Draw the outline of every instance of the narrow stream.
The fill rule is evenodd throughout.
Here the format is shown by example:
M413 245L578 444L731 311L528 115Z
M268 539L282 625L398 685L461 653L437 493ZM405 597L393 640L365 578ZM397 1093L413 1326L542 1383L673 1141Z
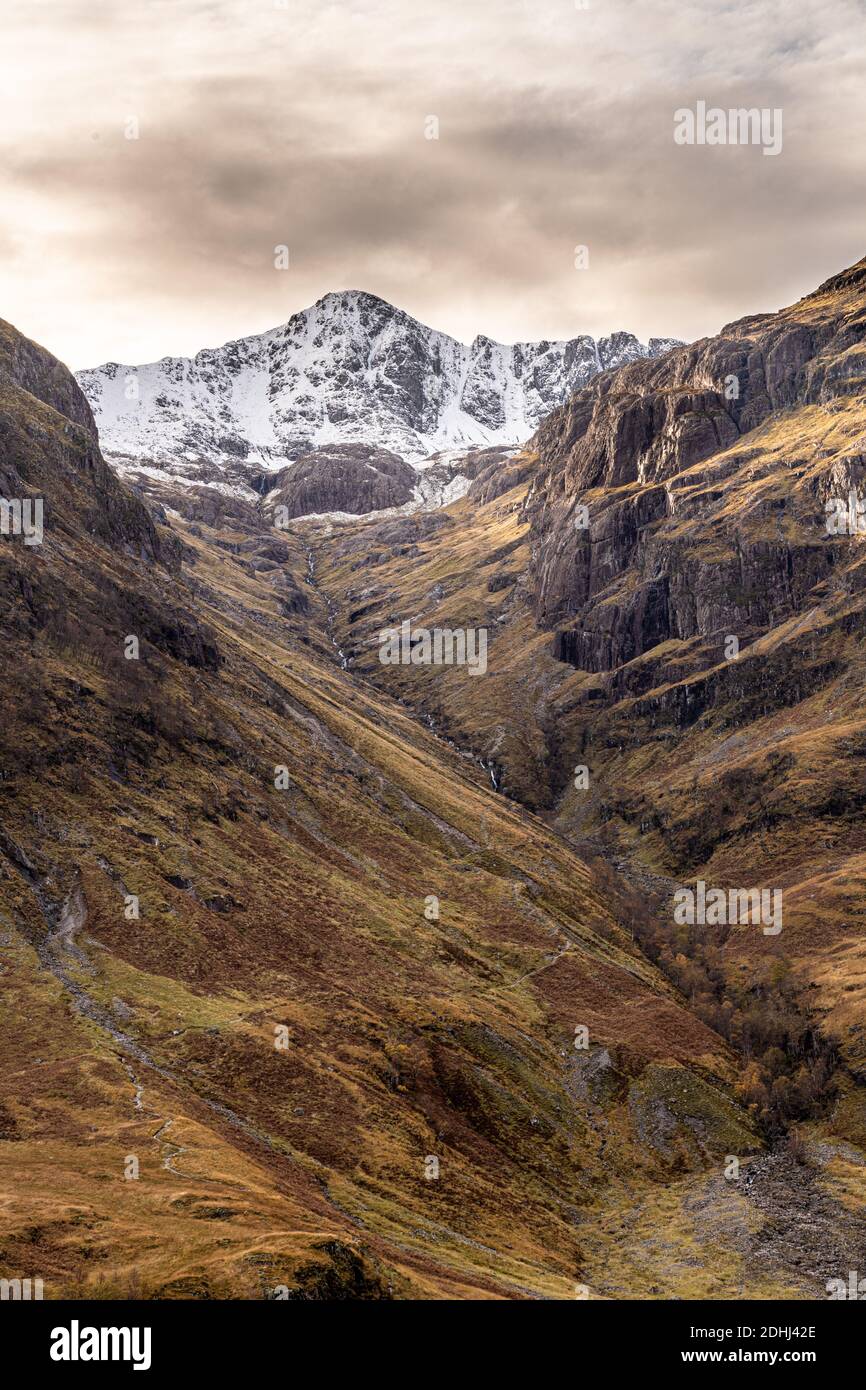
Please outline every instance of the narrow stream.
M454 740L442 733L431 715L418 709L401 697L395 697L408 713L418 720L422 720L433 735L462 758L474 762L484 769L494 790L501 793L501 770L495 763L459 746ZM347 671L351 666L352 660L339 645L335 633L337 605L316 579L314 550L307 551L307 570L306 581L323 599L327 609L326 632L340 661L341 668Z
M327 609L326 632L340 661L341 669L348 669L351 660L339 645L335 634L336 612L336 605L326 591L319 585L315 575L315 556L314 549L309 549L307 555L307 561L308 567L306 579L308 584L323 598Z

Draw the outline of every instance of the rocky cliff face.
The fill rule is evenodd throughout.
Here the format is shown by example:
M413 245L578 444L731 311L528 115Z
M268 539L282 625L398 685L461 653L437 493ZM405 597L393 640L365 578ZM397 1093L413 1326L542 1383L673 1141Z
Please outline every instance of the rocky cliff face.
M612 671L671 638L680 641L730 632L745 638L799 610L813 587L833 571L839 548L827 543L823 503L862 481L863 449L844 437L823 451L824 466L809 469L814 442L801 426L815 419L809 408L841 413L843 401L861 390L866 370L866 269L861 263L785 312L747 319L725 328L719 336L677 349L659 362L639 362L600 376L547 419L533 440L540 466L526 510L536 540L534 566L537 620L556 629L560 657L587 671ZM775 431L779 446L765 452L764 441Z
M326 446L302 458L269 478L268 507L275 512L278 507L285 519L317 514L340 512L356 515L399 507L411 501L415 495L417 473L409 464L393 453L366 444Z
M174 480L174 487L202 483L248 489L251 476L263 470L277 470L303 458L310 462L316 449L362 444L387 450L416 465L439 451L516 444L526 439L548 412L601 371L666 352L673 340L652 338L646 347L626 332L596 341L586 334L566 341L502 345L480 335L468 346L433 330L373 295L351 291L329 294L273 331L198 353L193 359L166 358L144 366L106 365L77 374L93 409L104 448L119 467L154 466ZM344 509L328 505L321 485L317 505L326 510ZM333 473L333 456L320 455L326 473Z
M0 321L0 498L42 504L41 538L31 546L13 530L0 541L0 620L10 643L24 643L27 658L17 664L17 675L35 692L45 684L46 645L87 652L99 670L130 670L123 656L124 637L133 633L140 643L140 659L177 660L191 667L213 670L219 665L219 654L209 628L192 614L182 588L165 592L162 586L179 568L179 541L166 529L159 528L144 503L121 484L102 458L90 409L72 374L54 356Z
M40 498L43 502L45 542L49 547L77 528L101 538L128 553L152 560L160 553L157 533L147 509L120 484L102 457L90 408L73 375L48 352L19 333L10 325L0 320L0 496L6 499Z

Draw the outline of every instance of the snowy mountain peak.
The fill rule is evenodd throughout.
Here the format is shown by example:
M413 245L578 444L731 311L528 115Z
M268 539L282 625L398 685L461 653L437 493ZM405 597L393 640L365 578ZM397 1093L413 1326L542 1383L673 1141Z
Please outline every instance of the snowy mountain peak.
M559 342L501 344L481 334L468 346L427 326L375 295L358 289L330 292L271 331L198 352L193 358L171 358L138 367L112 363L79 372L77 378L92 406L107 455L174 470L185 460L217 467L243 462L258 470L278 469L322 446L366 444L417 463L442 450L513 445L526 441L546 415L599 371L666 350L670 340L655 339L647 347L625 332L597 341L586 335Z

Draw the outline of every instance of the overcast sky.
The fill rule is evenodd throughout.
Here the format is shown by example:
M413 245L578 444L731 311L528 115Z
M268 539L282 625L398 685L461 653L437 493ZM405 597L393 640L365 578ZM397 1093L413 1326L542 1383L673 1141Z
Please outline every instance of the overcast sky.
M866 253L865 0L587 0L460 0L19 0L2 0L0 80L0 314L77 368L109 360L140 363L272 328L331 289L366 288L464 341L481 332L503 341L613 332L697 337L744 313L781 306ZM770 158L755 146L678 146L673 139L675 110L697 103L783 109L783 152ZM274 269L274 246L289 246L290 269ZM574 269L577 245L589 247L589 269ZM439 140L426 139L430 115L439 118Z

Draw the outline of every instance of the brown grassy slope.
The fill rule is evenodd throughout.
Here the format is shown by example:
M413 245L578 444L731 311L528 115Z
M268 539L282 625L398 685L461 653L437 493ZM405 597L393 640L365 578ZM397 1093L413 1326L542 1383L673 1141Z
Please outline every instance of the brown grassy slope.
M568 1297L607 1247L600 1211L757 1147L743 1113L730 1100L733 1058L720 1039L690 1016L663 977L638 954L585 865L541 823L495 796L463 758L329 658L324 602L302 586L306 552L290 537L275 566L265 552L275 539L184 525L154 529L143 506L105 470L85 412L52 358L8 335L0 347L0 462L8 490L35 487L47 498L46 543L25 551L19 537L0 540L0 605L6 642L0 746L0 970L5 1024L0 1041L0 1275L44 1277L46 1292L259 1297L284 1284L301 1297ZM660 1274L662 1293L691 1288L693 1271ZM589 1028L590 1054L573 1049L576 1026ZM128 636L140 638L140 660L123 657ZM439 1180L424 1176L428 1156L439 1158ZM439 900L438 921L424 915L431 894ZM659 1140L648 1117L665 1117Z
M700 877L714 885L779 887L784 892L784 930L776 939L750 929L733 933L723 950L735 976L770 970L780 957L792 959L815 1011L841 1039L848 1065L859 1073L866 1063L866 959L862 923L866 842L863 837L866 658L862 536L827 536L824 509L827 498L864 490L866 422L862 364L866 317L866 263L861 263L787 310L733 324L716 338L600 378L544 424L526 461L532 478L491 502L464 498L417 540L373 524L321 538L320 574L339 607L338 636L372 678L441 720L456 740L499 763L503 786L528 805L547 808L574 843L602 845L647 892L661 892L668 923L672 888ZM399 614L418 624L489 623L490 672L483 678L422 668L379 668L372 650L377 631ZM590 769L589 791L574 788L572 772L580 764ZM738 660L725 660L725 642L733 634L741 643ZM723 387L730 373L740 382L737 401L727 400ZM575 527L577 504L589 507L589 530Z
M536 627L529 609L529 534L521 514L527 487L519 484L484 505L469 496L439 512L391 520L336 526L330 535L320 523L297 523L296 532L315 551L322 585L336 603L335 631L339 644L351 657L353 671L433 717L437 730L505 774L504 786L529 807L547 807L555 794L544 713L552 685L559 685L571 673L550 655L550 636ZM467 667L382 665L379 660L380 633L406 619L416 627L484 627L488 633L488 671L483 675L471 675Z

